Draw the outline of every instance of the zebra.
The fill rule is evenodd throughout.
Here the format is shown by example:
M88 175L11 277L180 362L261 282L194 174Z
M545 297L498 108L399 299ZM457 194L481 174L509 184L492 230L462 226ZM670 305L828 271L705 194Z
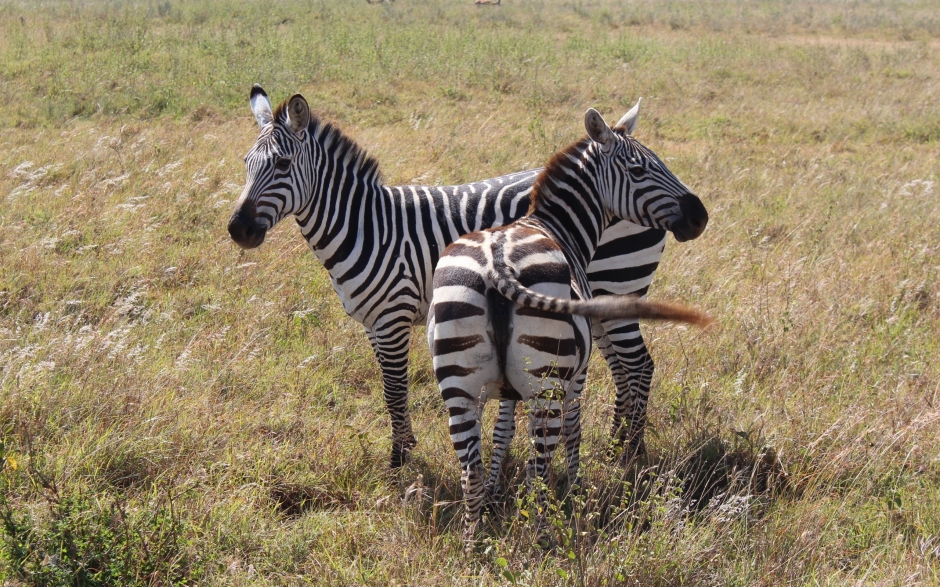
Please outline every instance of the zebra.
M550 460L561 436L566 436L569 481L577 484L580 438L580 391L591 348L591 319L646 318L678 320L704 326L710 319L692 309L617 296L592 297L587 270L607 222L613 217L670 231L680 240L695 239L704 231L709 215L698 197L669 171L661 160L626 131L635 125L636 114L612 130L597 111L589 108L584 118L588 136L556 154L536 179L527 216L509 225L464 235L444 250L434 274L427 335L441 395L448 409L450 437L461 466L461 483L465 504L465 539L471 540L481 516L485 494L480 439L480 415L487 398L530 402L529 427L535 448L526 467L528 480L547 479ZM544 503L544 490L538 492Z
M529 195L540 168L468 184L448 187L383 186L376 161L337 128L312 114L305 99L298 93L273 110L264 89L255 84L248 100L261 132L245 159L248 179L228 223L229 234L239 246L248 249L262 245L267 231L287 216L293 215L313 252L324 265L347 313L364 326L382 372L384 400L392 422L392 468L400 467L415 443L408 407L408 357L412 324L423 322L429 304L432 271L443 248L465 233L509 223L523 216L530 204ZM614 439L640 447L653 362L643 342L637 320L605 320L595 326L595 337L612 371L617 389L612 430ZM660 228L644 227L614 219L604 232L588 272L594 294L628 294L645 295L664 248L666 232ZM503 404L494 434L493 484L498 478L498 468L515 424L512 404ZM620 124L636 120L639 101ZM375 224L367 230L365 213L370 209Z

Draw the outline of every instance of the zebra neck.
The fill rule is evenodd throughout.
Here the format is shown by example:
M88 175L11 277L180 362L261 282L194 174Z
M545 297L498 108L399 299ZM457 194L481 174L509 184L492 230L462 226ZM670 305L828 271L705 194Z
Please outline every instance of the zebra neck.
M566 193L561 196L554 192L542 195L535 210L530 214L530 218L538 221L550 232L569 258L569 262L583 270L587 267L596 250L604 227L610 220L597 202L591 203L579 193Z
M318 257L326 264L338 247L347 248L349 238L354 239L371 226L383 192L377 161L369 156L361 147L330 123L317 120L311 123L303 149L310 155L301 173L307 176L310 191L296 209L295 215L302 233Z
M347 259L355 249L362 254L372 253L378 244L373 237L384 215L383 208L387 206L385 191L374 172L364 173L350 162L334 161L328 165L318 164L318 169L322 170L314 183L320 189L314 189L308 200L308 204L297 216L297 221L304 237L315 254L331 273L334 266Z

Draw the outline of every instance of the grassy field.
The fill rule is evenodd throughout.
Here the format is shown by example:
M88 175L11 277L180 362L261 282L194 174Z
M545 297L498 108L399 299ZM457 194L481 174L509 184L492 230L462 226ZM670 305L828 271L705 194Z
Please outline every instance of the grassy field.
M315 1L0 2L0 523L0 581L4 585L204 584L209 585L397 584L680 585L934 585L940 582L940 10L936 1L579 1L505 0L499 8L438 0L371 5L365 2ZM456 183L534 167L583 133L582 114L593 105L612 122L644 96L638 136L702 197L712 217L699 241L669 244L651 295L701 306L718 319L708 332L650 324L643 329L656 363L645 461L626 471L603 460L614 386L604 363L595 355L586 392L585 492L569 496L561 480L551 518L559 546L547 551L535 546L529 496L515 489L500 501L476 551L465 555L460 539L459 473L421 331L413 355L413 412L420 446L401 471L387 470L390 442L377 365L361 326L345 316L324 272L288 221L258 251L239 251L224 229L244 176L242 158L258 134L246 97L256 81L277 101L301 91L318 114L339 124L380 160L386 182ZM528 444L517 437L511 462L517 487ZM415 482L425 487L418 497L402 499Z

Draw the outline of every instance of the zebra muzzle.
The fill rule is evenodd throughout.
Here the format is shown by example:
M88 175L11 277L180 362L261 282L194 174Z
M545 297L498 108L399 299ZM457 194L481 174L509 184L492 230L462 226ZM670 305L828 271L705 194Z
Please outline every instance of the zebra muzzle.
M264 241L266 233L266 227L258 222L255 215L244 206L237 209L233 214L229 221L228 228L229 233L234 242L244 249L251 249L260 246Z
M674 223L670 228L678 242L684 242L698 238L703 233L708 222L708 212L699 198L693 194L689 193L682 197L680 201L681 219Z

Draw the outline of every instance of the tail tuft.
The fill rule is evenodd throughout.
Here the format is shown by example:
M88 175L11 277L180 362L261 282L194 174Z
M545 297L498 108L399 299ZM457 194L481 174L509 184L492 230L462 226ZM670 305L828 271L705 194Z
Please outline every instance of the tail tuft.
M601 296L575 305L571 308L574 313L598 319L609 319L638 318L652 320L663 320L690 324L701 327L707 326L714 321L709 315L692 308L686 306L664 302L641 300L635 296Z

